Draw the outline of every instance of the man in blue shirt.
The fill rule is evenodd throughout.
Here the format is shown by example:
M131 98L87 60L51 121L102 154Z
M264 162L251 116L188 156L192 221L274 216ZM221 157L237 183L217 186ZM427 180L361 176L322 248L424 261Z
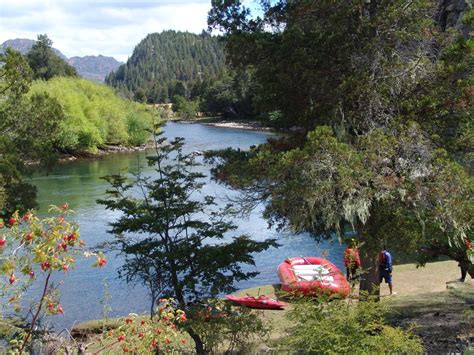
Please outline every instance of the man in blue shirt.
M390 295L395 294L393 293L392 274L392 256L387 250L386 246L384 246L383 251L380 253L379 258L379 266L380 284L384 279L386 284L387 283L389 287Z

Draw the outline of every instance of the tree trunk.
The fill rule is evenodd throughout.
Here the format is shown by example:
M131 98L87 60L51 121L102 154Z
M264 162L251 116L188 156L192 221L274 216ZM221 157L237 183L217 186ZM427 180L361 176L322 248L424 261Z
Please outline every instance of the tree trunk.
M380 251L378 247L378 243L374 243L368 240L363 246L360 251L362 272L360 284L359 297L362 300L366 300L368 295L369 296L378 301L380 297L380 283L378 265L378 257Z
M186 328L186 330L194 341L195 343L195 349L197 354L200 355L206 354L205 350L204 349L204 345L199 335L196 333L194 331L191 327Z
M172 261L171 264L171 280L174 290L176 299L178 302L181 309L185 310L186 305L183 293L181 287L179 283L175 265ZM198 334L192 329L189 325L186 330L191 337L195 343L195 350L198 355L206 354L202 340Z

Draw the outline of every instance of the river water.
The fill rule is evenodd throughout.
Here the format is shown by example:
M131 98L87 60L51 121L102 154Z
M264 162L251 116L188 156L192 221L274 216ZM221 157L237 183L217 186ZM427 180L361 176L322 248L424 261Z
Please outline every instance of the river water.
M109 174L137 172L139 167L142 173L153 176L153 170L147 166L145 156L151 152L140 152L111 154L97 160L83 160L59 164L47 175L36 176L30 180L38 189L38 199L40 206L40 213L46 211L49 205L67 202L76 212L76 219L80 225L81 235L89 248L113 238L107 232L109 223L117 217L118 213L105 210L104 206L96 204L96 199L103 197L108 184L101 177ZM140 285L129 285L117 278L117 269L122 265L123 259L115 255L110 255L106 267L99 269L89 267L95 260L87 259L77 261L76 269L66 274L55 282L61 282L61 303L65 311L65 315L52 317L50 321L55 328L71 327L73 323L103 317L104 301L112 310L108 316L117 316L135 312L144 312L150 308L146 290ZM312 237L306 234L297 235L268 229L266 221L261 218L261 206L247 218L232 221L239 227L235 234L247 234L258 240L269 238L276 238L281 246L255 255L256 268L261 273L255 278L235 285L240 289L279 282L276 272L277 265L287 257L296 256L327 254L327 258L341 268L343 247L337 242L316 243ZM200 124L168 123L164 129L166 137L171 138L178 136L186 138L185 150L190 151L225 148L229 147L247 149L251 146L265 142L271 133L214 127ZM233 192L209 179L203 189L205 194L223 197ZM202 171L208 174L210 166L203 165ZM33 288L30 292L35 293L40 291ZM110 297L104 296L107 291Z

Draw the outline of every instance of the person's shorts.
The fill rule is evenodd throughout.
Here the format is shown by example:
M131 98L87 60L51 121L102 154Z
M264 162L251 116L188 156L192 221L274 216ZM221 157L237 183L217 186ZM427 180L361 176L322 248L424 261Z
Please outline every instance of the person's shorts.
M390 284L392 283L392 278L391 273L387 270L381 270L380 273L380 282L382 282L382 280L385 280L385 283Z

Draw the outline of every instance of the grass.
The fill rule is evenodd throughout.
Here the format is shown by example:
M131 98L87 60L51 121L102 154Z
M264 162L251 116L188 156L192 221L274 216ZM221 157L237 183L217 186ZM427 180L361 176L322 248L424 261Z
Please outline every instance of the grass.
M404 328L413 327L414 333L422 338L426 353L437 353L460 352L470 349L474 349L474 283L472 279L464 283L455 281L459 276L459 270L456 263L451 260L427 264L424 268L418 268L413 264L398 265L394 267L394 289L398 294L390 298L386 285L381 285L381 300L389 306L391 310L388 320L390 324ZM286 310L263 310L262 315L264 322L272 326L272 332L268 341L255 344L255 352L270 351L275 340L285 336L291 324L286 315L287 311L292 308L291 303ZM278 299L282 299L279 285L267 285L244 290L234 293L240 296L248 294L253 296L264 295ZM81 333L97 334L105 324L101 321L92 321L75 326L74 331ZM115 320L111 320L107 326L114 327Z

